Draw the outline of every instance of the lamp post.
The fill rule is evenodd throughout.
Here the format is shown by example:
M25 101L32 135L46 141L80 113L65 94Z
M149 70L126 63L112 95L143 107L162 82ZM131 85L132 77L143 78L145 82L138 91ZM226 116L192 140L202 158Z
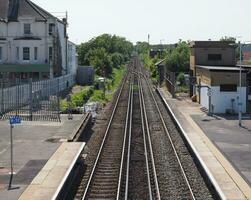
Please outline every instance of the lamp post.
M239 100L238 105L239 113L238 111L239 126L243 125L242 124L242 114L241 107L242 109L241 104L241 95L242 79L242 66L241 68L242 62L242 45L240 41L239 42L240 57L239 64Z
M238 116L239 122L239 126L242 126L242 111L241 109L243 104L242 101L241 97L242 91L241 92L242 82L242 55L243 45L249 45L245 42L249 42L250 45L250 41L246 41L242 43L239 40L239 49L240 53L239 64L239 98L238 107L239 111Z

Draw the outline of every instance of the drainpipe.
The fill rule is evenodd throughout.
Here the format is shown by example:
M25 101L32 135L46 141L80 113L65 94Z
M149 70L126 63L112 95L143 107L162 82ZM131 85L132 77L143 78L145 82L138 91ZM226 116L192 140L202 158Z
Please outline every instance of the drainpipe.
M65 31L64 29L65 33L65 46L66 44L65 49L65 65L66 69L65 72L67 76L68 72L68 39L67 30L68 18L68 14L66 10L66 18L64 26L65 26Z
M48 21L46 20L44 24L45 24L45 36L44 40L45 44L44 43L45 51L44 49L45 54L44 59L45 57L44 63L46 59L47 61L46 65L47 63L49 66L49 61L48 56ZM50 80L52 78L51 73L51 67L50 65L49 67L50 71L49 73L50 73L49 77L50 75Z

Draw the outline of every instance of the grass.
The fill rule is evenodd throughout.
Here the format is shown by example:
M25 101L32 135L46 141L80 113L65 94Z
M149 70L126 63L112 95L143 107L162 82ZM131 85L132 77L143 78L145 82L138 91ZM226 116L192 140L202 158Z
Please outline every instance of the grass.
M180 85L182 86L178 86L178 92L176 93L188 93L189 91L189 86L185 85Z
M82 87L82 89L80 91L70 94L71 98L71 101L69 102L67 102L67 99L65 99L61 100L60 105L61 112L62 111L64 111L69 107L73 109L77 109L75 108L80 107L88 101L92 94L93 94L94 90L92 86L84 86L86 87ZM75 86L78 87L80 86ZM74 89L73 90L74 92Z
M120 85L126 70L125 66L121 66L120 68L115 68L113 69L113 73L111 77L106 80L106 92L105 97L103 91L104 90L94 90L94 92L90 99L90 101L94 101L99 102L103 104L105 104L113 99L113 95Z
M71 102L67 102L66 98L62 100L60 102L60 107L61 111L66 111L69 106L71 107L69 108L75 109L82 106L89 101L103 103L101 104L105 104L113 99L113 95L120 85L126 70L125 66L123 66L119 68L114 68L112 76L106 80L107 84L106 85L106 92L105 97L103 90L98 90L93 88L95 87L91 86L85 86L83 87L79 86L75 86L72 91L71 98Z

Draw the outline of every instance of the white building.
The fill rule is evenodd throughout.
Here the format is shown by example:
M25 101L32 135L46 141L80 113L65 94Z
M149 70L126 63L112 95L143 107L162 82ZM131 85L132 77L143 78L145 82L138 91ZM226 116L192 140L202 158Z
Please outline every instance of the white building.
M75 73L76 64L77 63L76 58L76 49L73 43L68 44L67 27L67 21L66 17L61 20L35 4L29 0L0 0L0 73L5 73L9 74L9 78L13 78L17 77L26 78L30 77L34 79L40 79L56 77L70 73ZM70 60L74 63L73 65L68 59L72 57L68 55L74 55L75 58ZM68 52L68 46L70 46L70 52Z
M75 75L77 74L78 60L78 54L76 52L76 45L72 42L68 41L68 64L67 68L69 69L68 73Z
M211 96L211 109L212 113L238 113L239 109L239 103L241 103L241 108L242 113L246 113L247 109L247 92L246 81L247 71L242 69L242 87L239 87L239 67L213 66L196 66L197 70L196 74L200 87L197 88L198 98L202 106L208 109L210 105L209 100L209 96Z

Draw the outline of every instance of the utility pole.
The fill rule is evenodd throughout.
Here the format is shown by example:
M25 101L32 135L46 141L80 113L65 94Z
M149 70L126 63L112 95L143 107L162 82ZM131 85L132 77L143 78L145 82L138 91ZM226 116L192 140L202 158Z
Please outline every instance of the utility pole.
M239 100L238 104L239 112L238 116L239 120L239 126L243 125L242 124L242 113L241 109L242 107L241 96L242 92L241 94L242 80L242 66L241 68L242 62L242 45L240 41L239 41L240 57L240 62L239 66L240 64L239 71Z

